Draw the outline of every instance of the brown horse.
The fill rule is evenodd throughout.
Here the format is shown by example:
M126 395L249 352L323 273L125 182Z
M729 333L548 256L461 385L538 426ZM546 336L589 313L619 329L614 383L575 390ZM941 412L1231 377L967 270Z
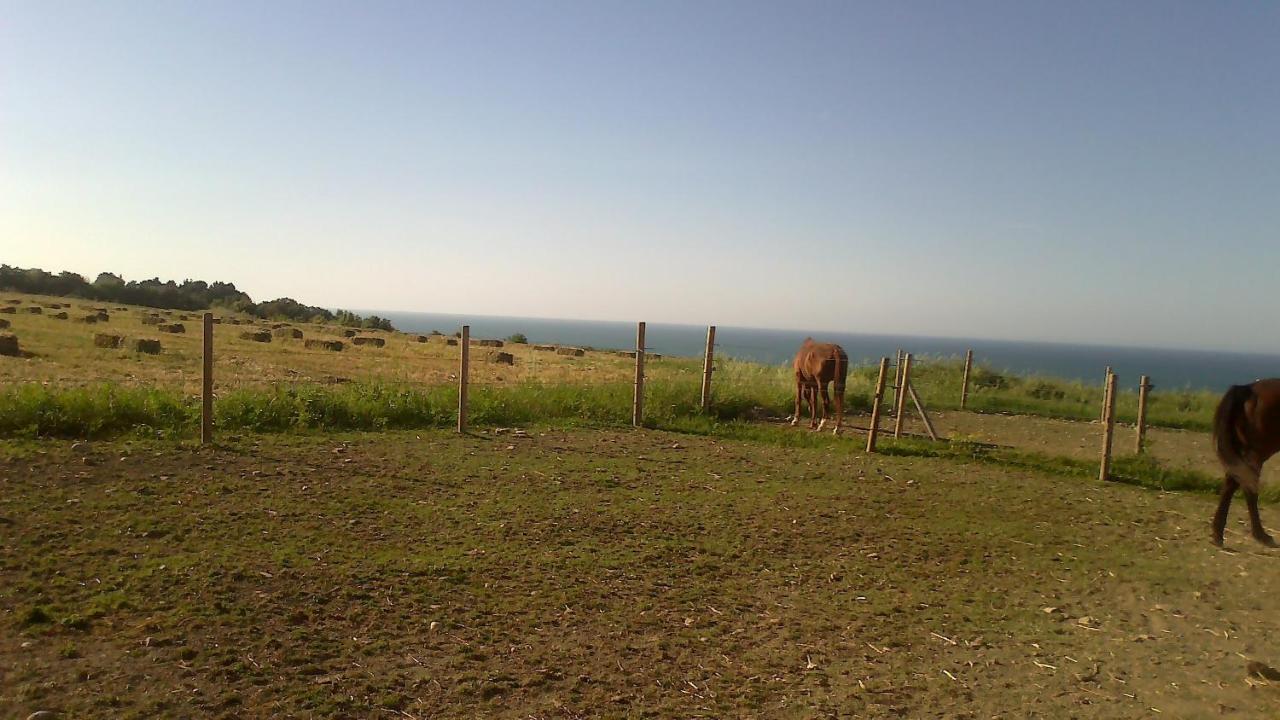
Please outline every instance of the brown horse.
M835 398L835 435L839 432L843 417L843 406L849 358L839 345L814 342L812 338L805 338L793 361L796 383L795 412L790 423L795 426L799 421L802 399L808 403L811 417L810 428L820 430L825 426L831 400L827 389L829 384L834 384ZM821 423L817 419L817 403L821 401Z
M1261 483L1261 468L1268 458L1280 451L1280 379L1269 379L1232 387L1226 391L1216 411L1214 423L1214 441L1216 452L1225 472L1219 503L1213 522L1213 543L1222 547L1227 514L1236 488L1243 489L1249 510L1252 535L1259 543L1276 548L1276 541L1263 529L1258 510L1258 494Z

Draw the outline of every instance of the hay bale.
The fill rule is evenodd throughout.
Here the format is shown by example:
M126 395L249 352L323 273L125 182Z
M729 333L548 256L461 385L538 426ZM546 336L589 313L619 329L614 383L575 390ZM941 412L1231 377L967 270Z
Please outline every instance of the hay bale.
M54 319L66 320L69 316L67 312L63 311L59 311L48 316Z
M23 308L23 311L29 314L43 314L43 309L38 306L28 306Z
M161 342L157 339L141 338L136 338L129 341L129 349L135 352L147 354L159 354L162 350Z
M270 332L264 330L262 331L251 331L241 332L239 337L244 340L247 340L255 342L267 343L271 342L272 337Z
M303 338L303 332L297 328L287 327L274 328L272 332L273 336L286 339L299 339Z
M4 302L11 305L19 305L24 302L20 299L9 299Z
M96 324L98 321L98 315L89 315L76 318L76 322L80 323L89 324Z
M11 321L4 319L0 319L0 329L8 329L11 325Z
M17 336L10 333L0 333L0 355L11 356L21 356L21 351L19 345Z
M577 357L581 357L585 355L585 351L579 348L565 347L560 347L555 350L558 355Z
M342 331L342 336L344 337L351 338L355 337L358 333L358 331L353 329L347 329Z
M492 363L510 365L514 365L514 357L512 353L499 351L488 351L485 356L485 360Z
M632 358L636 357L636 351L616 351L615 354L620 357Z
M335 340L311 339L307 339L304 343L304 348L340 352L343 348L343 343Z
M164 320L161 316L154 314L143 316L141 322L145 325L158 325L164 322Z
M425 343L429 341L429 337L424 335L418 335L414 337L415 341L419 343Z
M170 324L162 324L157 326L157 330L162 332L178 334L185 334L185 326L180 323L172 323Z
M117 335L102 333L95 333L94 340L94 346L101 348L115 349L123 346L123 338Z
M459 340L456 338L446 338L446 346L456 346L459 344Z
M4 306L0 308L0 313L9 314L16 314L17 311L15 307L11 306Z
M381 347L385 346L385 339L377 337L360 336L360 337L352 337L352 343L356 345L370 345L376 347Z
M556 345L533 345L533 350L537 351L548 352L552 352L556 351Z
M123 307L115 307L114 310L120 312L127 312L129 308Z
M504 342L501 340L493 340L483 339L474 342L482 347L488 347L499 348L504 347Z
M108 322L110 319L110 315L104 310L95 310L95 316L99 322Z

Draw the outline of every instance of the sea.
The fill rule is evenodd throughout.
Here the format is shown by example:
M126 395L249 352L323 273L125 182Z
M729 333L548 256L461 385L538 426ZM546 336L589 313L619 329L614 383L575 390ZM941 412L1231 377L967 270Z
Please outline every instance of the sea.
M842 345L853 364L872 364L903 349L922 359L963 359L966 350L973 349L976 363L1000 372L1029 376L1045 376L1102 383L1107 365L1119 375L1121 386L1136 386L1140 375L1149 375L1154 386L1166 390L1182 389L1222 391L1231 385L1280 375L1280 355L980 339L868 334L717 326L716 355L780 366L789 363L799 343L807 336ZM400 331L424 333L436 330L450 335L468 323L473 337L501 339L522 332L530 342L610 349L634 349L636 337L636 323L622 322L364 310L388 318ZM701 356L705 346L706 326L651 323L646 325L646 350L673 356Z

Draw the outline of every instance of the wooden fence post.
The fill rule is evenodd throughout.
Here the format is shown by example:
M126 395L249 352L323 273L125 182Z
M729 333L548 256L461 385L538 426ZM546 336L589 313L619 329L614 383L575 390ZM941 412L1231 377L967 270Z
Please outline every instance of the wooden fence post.
M212 442L213 434L213 315L210 311L203 314L203 362L201 444L208 444Z
M1145 449L1145 428L1148 398L1148 394L1152 386L1150 382L1150 378L1146 375L1142 375L1140 379L1138 406L1136 424L1135 453L1142 454Z
M972 349L968 349L966 354L963 373L961 397L960 402L960 410L966 409L970 376L972 367L973 355Z
M879 429L881 411L888 371L889 359L885 357L881 359L877 384L873 398L873 404L866 449L867 453L874 453Z
M468 395L469 375L469 355L470 333L469 325L463 325L461 329L460 348L460 362L458 379L459 383L458 390L458 420L457 431L465 434L467 427Z
M1103 442L1099 476L1100 480L1105 481L1109 480L1114 426L1114 410L1117 380L1117 376L1113 373L1108 376L1106 399L1107 403L1104 407Z
M1110 382L1113 372L1111 366L1106 366L1104 378L1104 390L1102 412L1100 416L1100 422L1106 423L1107 417L1109 402L1109 394L1111 390Z
M900 401L899 397L900 393L901 379L903 359L903 350L900 348L895 351L894 368L894 378L891 386L892 394L891 412L895 412Z
M637 329L636 359L633 406L633 426L638 427L643 425L644 379L645 349L645 322L639 322Z
M912 359L912 353L906 352L903 357L902 369L899 386L896 392L897 408L894 430L894 438L900 438L902 428L907 396L906 388L910 381L910 370Z
M716 326L709 326L707 334L701 395L701 406L704 413L709 411L711 403L711 390L713 367L713 361Z

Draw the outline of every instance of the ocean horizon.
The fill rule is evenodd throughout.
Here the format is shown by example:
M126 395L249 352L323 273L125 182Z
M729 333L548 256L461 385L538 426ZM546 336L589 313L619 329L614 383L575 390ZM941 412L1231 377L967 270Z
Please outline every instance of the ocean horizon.
M1048 376L1101 384L1107 365L1118 374L1121 387L1137 387L1140 375L1147 374L1158 389L1202 389L1221 391L1232 385L1280 374L1280 355L1033 341L1023 341L717 326L716 355L774 365L789 363L797 346L806 337L842 345L855 365L874 364L882 357L893 357L899 347L922 359L963 359L966 350L973 349L975 362L997 371L1026 376ZM434 330L451 334L467 323L474 337L502 339L520 332L531 342L611 349L633 349L637 325L629 322L367 310L358 311L388 318L399 331L425 333ZM706 326L664 323L646 323L646 350L664 355L701 357L705 346Z

